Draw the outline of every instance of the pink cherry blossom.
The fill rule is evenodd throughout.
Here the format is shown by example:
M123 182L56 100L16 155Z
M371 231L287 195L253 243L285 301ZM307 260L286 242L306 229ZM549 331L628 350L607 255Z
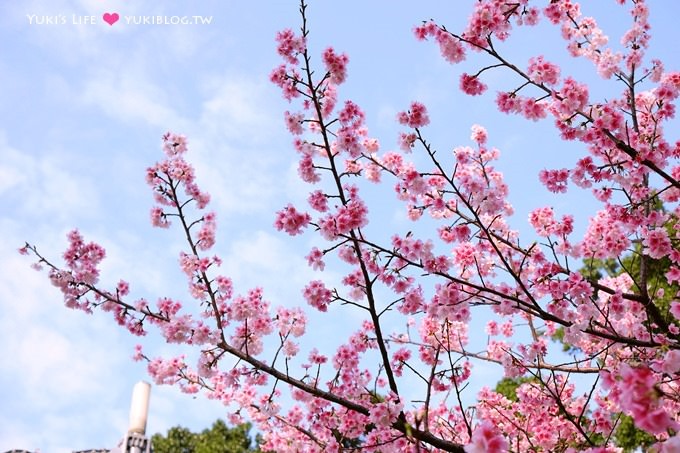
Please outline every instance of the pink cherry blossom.
M276 40L278 44L277 51L289 64L296 64L300 53L304 52L305 48L305 41L303 37L297 36L290 29L286 29L276 33Z
M566 192L567 188L567 183L569 176L569 170L565 168L566 169L554 170L542 170L539 174L539 178L542 183L552 192L557 193L562 193Z
M465 446L465 453L503 453L507 451L508 447L507 441L494 429L490 423L484 422L477 427L473 433L471 443Z
M460 89L467 94L475 96L481 94L487 90L487 86L481 82L477 76L472 76L468 74L462 74L460 81Z
M328 209L328 199L322 191L318 190L312 192L308 198L308 202L313 209L320 212L326 212Z
M369 420L377 426L390 426L395 421L403 406L397 395L391 394L385 398L385 401L374 405L370 410L369 416Z
M216 216L214 212L204 214L202 225L200 229L197 234L197 246L202 250L207 250L211 248L215 243L216 223L215 218Z
M164 228L168 228L171 224L166 215L161 207L156 206L151 209L151 222L154 227Z
M645 247L645 251L651 258L660 259L670 254L673 248L667 233L664 228L657 228L653 229L644 230L643 237L644 237L642 242Z
M309 304L323 312L327 311L327 307L332 299L332 292L326 288L322 281L316 280L311 282L304 290L303 295Z
M412 128L417 128L422 127L429 124L429 119L426 108L422 103L417 102L413 102L410 107L408 111L404 112L400 112L397 117L400 124L406 125Z
M471 140L475 141L480 145L484 145L487 140L487 132L485 128L479 125L472 125L472 131Z
M270 81L271 81L281 88L285 98L290 101L294 98L298 97L300 94L297 89L297 84L300 76L295 69L291 69L289 73L289 68L284 63L273 70L270 76Z
M167 133L163 135L163 149L167 156L170 157L183 154L187 151L187 145L188 141L185 135L177 134L171 132L167 132Z
M531 98L526 99L522 100L521 113L527 118L536 121L540 119L545 118L547 114L546 111L545 104L538 102Z
M291 133L295 135L301 135L303 132L302 121L303 123L304 115L301 113L292 114L289 112L285 112L284 117L286 126Z
M330 75L330 79L331 83L338 85L344 82L347 76L347 66L349 59L346 54L336 54L333 48L328 47L324 52L322 57L327 70Z
M284 231L293 236L301 233L303 228L305 228L309 223L311 219L310 215L306 213L301 213L294 208L291 203L282 210L277 213L277 217L274 224L277 230Z
M534 82L541 84L555 85L559 82L560 71L559 67L544 60L543 56L539 56L537 57L532 57L529 61L529 66L527 72Z
M496 102L500 111L506 113L519 113L521 110L521 103L519 98L515 95L510 93L504 92L499 92L496 99Z

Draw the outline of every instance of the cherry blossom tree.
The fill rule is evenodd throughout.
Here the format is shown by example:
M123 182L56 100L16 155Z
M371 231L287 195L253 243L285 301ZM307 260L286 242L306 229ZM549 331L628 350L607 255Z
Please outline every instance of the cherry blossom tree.
M631 25L617 51L593 18L582 15L579 5L569 0L553 0L540 7L530 1L481 0L475 3L466 29L454 32L431 20L414 27L415 39L435 43L448 63L481 62L476 72L460 74L460 90L473 97L487 91L487 73L505 71L495 102L500 111L534 121L549 117L563 139L586 151L571 168L547 169L536 176L554 194L584 187L600 205L581 236L574 233L574 215L557 215L552 206L536 206L528 220L536 235L524 239L510 224L509 188L495 166L501 152L492 145L493 132L472 124L470 142L443 153L428 141L429 110L416 100L395 118L402 127L398 151L384 150L365 125L365 114L357 102L343 99L343 85L349 75L349 56L329 46L318 57L311 49L306 2L301 1L301 29L280 31L275 39L282 62L270 75L292 107L283 115L299 162L299 177L311 186L307 206L287 205L275 215L274 228L290 235L319 235L318 244L307 253L308 265L319 272L331 264L345 275L339 285L322 278L305 285L299 307L271 307L264 288L235 291L229 276L220 274L220 258L214 251L217 218L187 159L188 138L173 132L163 136L164 159L146 171L156 201L150 215L154 227L179 229L187 243L179 258L193 301L182 301L164 296L153 302L133 297L126 280L110 288L99 280L104 248L72 231L62 267L42 255L29 243L20 252L34 255L71 309L106 311L134 335L144 335L152 325L167 342L193 346L197 357L150 357L139 347L134 357L146 361L155 383L179 386L186 393L201 393L236 409L230 413L230 422L252 421L263 436L263 451L448 451L452 452L619 451L613 435L623 416L656 439L655 452L680 451L680 298L665 292L680 281L679 250L680 142L671 142L664 127L676 112L674 103L680 92L680 72L667 71L662 62L645 56L651 36L645 0L617 1L630 12ZM515 28L535 26L541 20L559 27L571 57L589 60L603 80L618 87L619 95L606 99L545 56L537 55L524 64L507 60L498 49L500 42L511 42ZM414 226L412 232L385 237L374 233L368 196L375 183L392 185ZM309 312L352 311L360 322L335 351L318 351L308 325ZM513 398L485 386L471 405L464 402L464 390L475 375L476 363L493 364L517 383ZM634 261L636 269L602 277L587 271L597 260ZM486 321L486 344L482 351L470 347L471 321ZM551 353L548 344L558 331L572 355ZM662 260L664 272L650 275Z

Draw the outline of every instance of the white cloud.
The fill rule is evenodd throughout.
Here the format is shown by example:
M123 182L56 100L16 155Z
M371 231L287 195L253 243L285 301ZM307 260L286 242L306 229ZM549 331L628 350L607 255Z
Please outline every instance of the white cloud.
M75 167L76 163L71 157L61 152L53 151L40 159L28 153L17 150L8 143L4 131L0 131L0 153L3 157L0 163L0 195L9 202L14 203L16 211L27 216L57 223L72 216L76 212L88 211L94 213L98 205L97 194L92 185L92 181L85 177L73 178L72 171L67 170L68 167Z
M168 52L166 56L172 61L181 61L186 60L200 52L204 52L214 44L215 40L223 41L223 36L217 36L212 32L214 25L196 25L194 26L180 26L163 29L163 26L158 28L155 37L164 47Z
M267 107L272 104L273 94L268 82L249 79L244 76L225 75L221 76L206 76L203 89L208 98L202 102L202 112L198 124L202 131L221 137L227 137L245 143L260 145L269 142L276 134L272 133L272 124L281 125L282 121Z
M168 104L169 96L157 84L149 81L141 69L136 70L127 62L127 69L124 73L111 68L94 72L84 84L81 100L85 105L94 105L111 117L122 122L130 124L140 122L162 128L166 128L172 125L180 126L184 121Z
M263 285L263 281L267 282L265 289L266 295L276 295L277 299L295 292L295 288L301 288L307 277L312 273L304 258L303 248L294 248L286 241L282 233L276 235L263 230L259 230L251 232L244 232L240 237L229 242L229 248L220 271L240 284L239 291L244 292L249 288ZM294 304L299 304L301 298L297 292Z
M9 146L6 140L5 134L0 131L0 155L4 156L0 164L0 196L27 182L28 178L25 172L26 169L31 169L35 164L34 160L30 157Z
M281 145L278 125L282 124L274 113L268 85L261 81L247 80L244 76L224 75L207 75L200 86L203 97L200 113L181 132L187 133L190 143L190 154L186 157L196 168L198 184L212 195L213 209L217 209L223 222L229 216L255 212L267 215L274 209L273 201L279 197L285 183L286 160L276 152Z

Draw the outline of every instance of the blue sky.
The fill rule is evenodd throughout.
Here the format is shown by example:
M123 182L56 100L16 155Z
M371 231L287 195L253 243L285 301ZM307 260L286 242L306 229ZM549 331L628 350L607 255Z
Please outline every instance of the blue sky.
M300 26L295 0L264 2L149 0L3 0L0 6L0 124L0 323L0 451L21 447L50 453L114 445L126 429L130 395L135 382L146 377L144 366L129 360L136 342L102 315L89 316L63 308L58 292L15 251L25 240L36 244L48 257L58 258L65 247L65 233L75 227L107 248L108 257L103 267L103 282L112 283L126 277L135 296L187 296L176 260L182 245L179 234L151 229L147 218L152 198L144 182L144 169L160 158L160 137L167 129L187 134L200 185L211 192L219 223L217 251L225 258L224 268L241 291L260 284L273 304L301 305L300 288L312 277L336 281L341 274L332 269L320 276L307 269L304 260L312 237L289 239L273 230L274 212L289 202L305 200L307 187L297 180L293 151L281 115L289 107L268 80L269 71L279 63L273 39L276 30ZM496 89L512 88L504 72L489 72L484 80L490 87L488 94L474 100L457 92L458 74L480 62L453 67L440 59L435 44L417 42L410 31L419 21L433 18L453 30L460 30L474 1L369 2L351 0L340 2L314 2L309 6L311 47L319 54L328 44L350 55L349 78L341 90L341 99L351 98L365 109L371 135L380 139L384 150L396 148L396 113L416 99L428 105L432 122L425 132L441 153L468 142L472 123L487 126L491 143L503 152L499 166L505 174L516 211L513 226L527 232L526 214L535 207L551 203L559 214L578 209L577 224L582 229L595 206L588 205L582 191L554 199L538 184L537 171L571 165L580 155L579 145L560 143L548 122L532 123L495 112L492 101ZM217 404L183 395L173 389L153 387L148 428L151 434L179 424L195 429L205 428L225 410ZM676 50L678 2L650 1L654 40L650 54L665 60L667 69L680 69ZM556 30L543 27L522 32L503 49L513 60L525 65L529 56L542 53L559 62L568 61ZM397 205L386 202L391 192L388 186L371 199L383 206L375 211L374 229L403 230L413 228ZM616 43L627 18L613 0L592 2L583 9L597 17ZM210 25L135 25L127 22L130 16L210 16ZM569 72L584 80L594 80L594 72L587 62L569 61ZM602 99L617 94L621 87L597 81L590 95ZM172 351L151 336L143 340L151 352ZM36 24L35 16L63 16L65 24ZM328 318L314 317L314 330L326 333ZM101 19L107 13L117 12L122 18L111 27ZM73 24L74 17L94 16L95 24ZM350 314L339 324L357 322ZM480 365L482 376L494 377Z

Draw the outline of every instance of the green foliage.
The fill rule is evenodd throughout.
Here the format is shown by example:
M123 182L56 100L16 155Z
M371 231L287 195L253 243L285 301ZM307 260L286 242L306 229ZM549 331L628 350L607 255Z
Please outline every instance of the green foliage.
M185 428L177 426L168 430L167 437L165 437L160 434L156 434L152 436L152 443L155 453L168 453L172 452L181 453L192 453L195 449L195 439L196 435Z
M251 425L247 423L230 428L221 420L217 420L210 429L206 429L199 433L194 433L185 428L177 426L170 429L165 437L159 433L152 436L153 449L155 453L254 453L260 452L258 447L251 447L251 440L249 436Z
M635 427L633 421L632 417L628 416L622 414L613 436L616 446L623 448L624 453L630 453L634 451L640 446L643 451L657 441L654 437L646 432Z
M666 320L668 319L670 304L675 297L680 288L677 283L669 284L665 276L671 266L671 261L667 256L660 259L647 259L647 287L650 296ZM641 258L639 254L633 254L621 260L620 268L617 274L625 272L631 275L637 282L640 275L640 268ZM657 297L656 295L659 290L663 290L663 296ZM639 293L639 288L631 288L635 293Z
M603 260L594 258L586 260L583 267L580 271L581 275L588 280L599 280L605 276L614 277L620 273L620 269L617 260L611 258Z

